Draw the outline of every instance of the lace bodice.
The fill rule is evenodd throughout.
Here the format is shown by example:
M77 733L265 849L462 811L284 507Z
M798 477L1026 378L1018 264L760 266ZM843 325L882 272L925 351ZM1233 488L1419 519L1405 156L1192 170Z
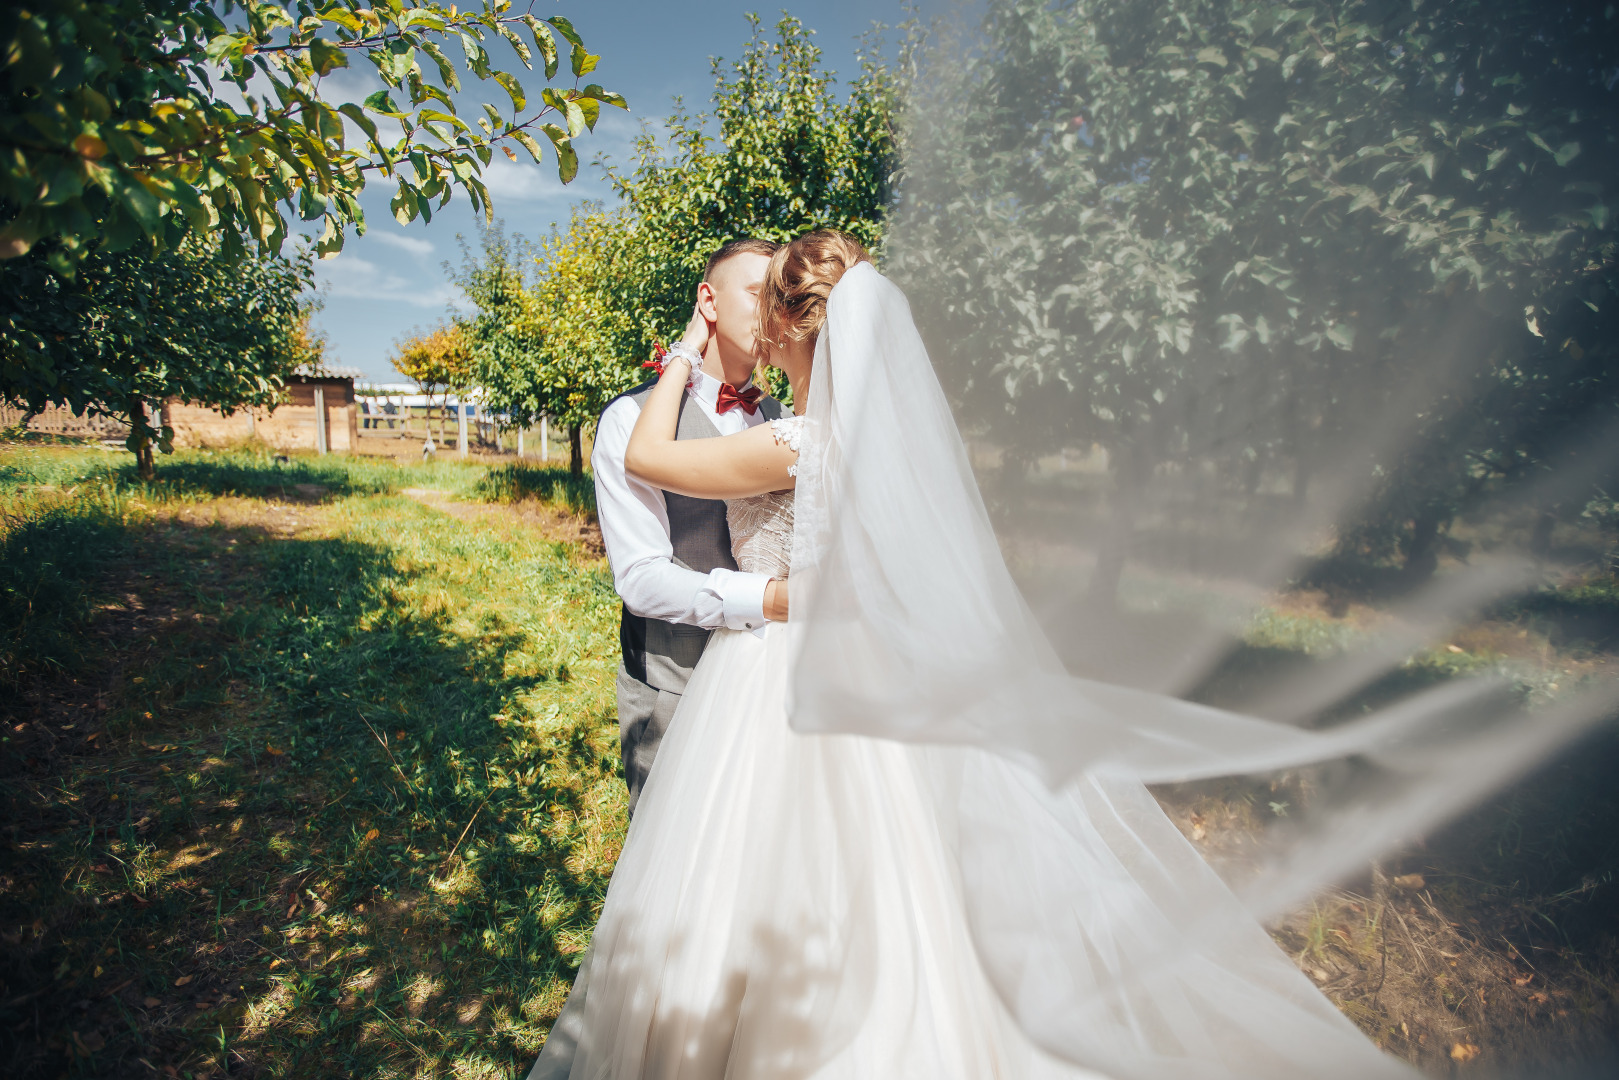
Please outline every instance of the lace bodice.
M789 576L793 543L795 492L789 489L727 501L727 521L732 541L732 551L739 570L780 578ZM800 450L803 433L804 417L792 416L770 421L776 442L796 451ZM797 465L789 469L790 475L797 475Z

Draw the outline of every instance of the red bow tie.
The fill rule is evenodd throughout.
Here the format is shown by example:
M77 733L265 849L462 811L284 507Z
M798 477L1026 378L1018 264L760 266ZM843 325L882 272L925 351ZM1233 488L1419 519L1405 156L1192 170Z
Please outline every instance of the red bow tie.
M751 386L739 392L730 383L722 383L717 396L716 413L723 414L740 405L750 416L757 412L759 400L762 396L762 391L757 387Z

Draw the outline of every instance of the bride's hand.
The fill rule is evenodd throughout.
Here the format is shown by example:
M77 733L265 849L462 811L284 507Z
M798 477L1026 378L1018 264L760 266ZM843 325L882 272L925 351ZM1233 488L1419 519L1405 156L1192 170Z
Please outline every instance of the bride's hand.
M703 356L711 335L710 325L695 304L693 310L680 342L691 349L696 356Z

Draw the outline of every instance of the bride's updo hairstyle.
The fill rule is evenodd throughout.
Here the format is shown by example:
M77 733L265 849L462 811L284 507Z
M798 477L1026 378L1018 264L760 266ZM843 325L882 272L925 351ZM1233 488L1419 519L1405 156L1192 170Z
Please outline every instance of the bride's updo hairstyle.
M780 249L772 256L759 295L756 338L764 349L814 338L825 324L827 301L833 288L845 273L859 263L871 261L868 251L853 237L835 230L819 230L800 237Z

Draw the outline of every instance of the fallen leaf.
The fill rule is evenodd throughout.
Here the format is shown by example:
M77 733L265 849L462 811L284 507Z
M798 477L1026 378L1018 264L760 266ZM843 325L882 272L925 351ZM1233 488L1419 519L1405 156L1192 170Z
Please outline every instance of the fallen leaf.
M1530 1001L1537 1003L1545 1003L1549 1001L1549 996L1543 992L1537 991L1530 994Z
M285 756L285 751L267 743L266 746L266 751L273 756Z
M1451 644L1446 646L1449 652L1459 654L1465 651L1461 647Z
M380 834L379 830L375 828L371 828L365 835L363 840L368 841L376 840Z
M93 977L99 978L103 973L104 969L99 965L94 968Z
M1449 1056L1458 1063L1466 1063L1477 1057L1480 1053L1480 1048L1471 1043L1459 1042L1452 1045L1449 1052Z
M1515 986L1526 986L1533 980L1533 973L1514 977L1512 981Z
M153 1008L158 1007L161 1003L160 999L153 997L146 997L143 1002L143 1005L148 1008Z
M185 975L176 979L173 985L177 987L183 986L191 982L193 977L189 975Z
M1423 889L1426 885L1425 878L1420 874L1414 873L1395 877L1390 881L1394 886L1403 890L1412 891Z

